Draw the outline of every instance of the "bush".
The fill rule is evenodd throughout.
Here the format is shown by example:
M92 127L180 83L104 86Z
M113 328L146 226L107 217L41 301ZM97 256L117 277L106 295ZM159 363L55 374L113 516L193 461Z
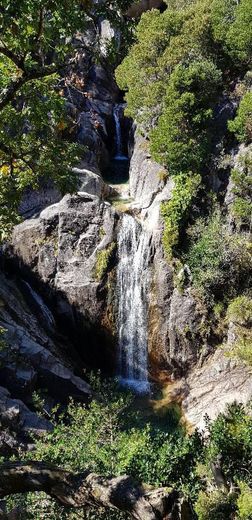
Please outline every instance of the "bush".
M250 286L251 282L251 271L252 261L251 250L246 235L235 233L231 234L221 214L217 210L207 223L203 220L197 222L195 226L190 231L193 237L188 253L184 257L191 270L193 277L193 285L209 299L213 297L218 300L229 299L233 298L237 295L237 291Z
M199 496L195 506L195 510L198 516L198 520L230 520L234 518L233 514L235 510L234 499L233 497L222 491L218 491L216 490L211 493L201 492L200 491Z
M243 154L239 157L239 161L236 169L231 172L231 178L233 185L232 191L235 197L233 202L231 206L231 212L236 222L245 229L249 231L251 227L252 221L252 154L252 150L248 150L247 152Z
M240 495L238 498L237 503L239 516L239 520L251 520L252 518L252 490L247 484L243 482L239 482L240 491Z
M252 141L252 92L247 92L243 97L240 103L238 110L237 115L234 120L229 122L229 130L235 133L239 141L242 142L248 143Z
M97 252L97 256L95 268L95 276L98 281L101 280L106 273L111 257L115 248L115 244L113 241L107 248L100 250Z
M229 484L233 482L238 484L238 481L245 481L248 485L252 485L252 420L250 406L247 410L244 406L235 403L228 406L226 412L219 415L215 421L208 425L208 431L209 437L205 451L205 461L209 464L219 460L221 461L221 468L226 480Z
M252 299L244 295L237 298L231 302L228 308L227 314L227 318L233 323L233 331L236 338L234 343L229 354L230 356L235 357L243 361L250 366L252 366Z
M252 299L245 295L243 295L238 297L230 303L228 309L227 314L227 318L235 324L243 326L252 326Z
M188 217L192 202L196 195L200 184L200 175L187 175L180 173L182 174L176 176L175 185L172 192L172 199L163 203L161 207L161 213L164 220L164 225L163 244L166 255L168 259L171 259L175 249L178 244L180 231L182 226Z

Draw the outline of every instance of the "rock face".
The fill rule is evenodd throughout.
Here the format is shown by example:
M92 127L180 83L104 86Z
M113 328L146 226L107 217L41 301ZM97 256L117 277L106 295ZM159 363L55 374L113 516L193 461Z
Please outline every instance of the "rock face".
M72 362L65 352L67 346L63 337L58 336L53 324L47 322L37 313L39 320L35 317L36 294L34 289L30 295L23 290L19 290L14 281L1 274L0 279L0 325L5 331L4 340L7 346L0 351L0 372L1 382L15 395L29 400L33 391L40 387L46 387L53 397L67 400L70 394L83 400L87 401L92 393L88 384L74 374L74 351L71 352ZM78 358L75 354L75 365L77 366ZM20 282L19 287L23 288L24 283Z
M130 17L135 18L136 18L140 17L142 13L148 10L153 9L159 9L162 5L163 4L162 0L141 0L133 3L129 8L126 14Z
M162 244L163 224L160 212L162 202L168 200L172 197L173 183L168 177L168 172L161 166L151 159L148 148L148 143L144 138L139 136L136 130L134 139L135 145L131 159L129 184L130 190L130 196L134 199L131 206L140 216L144 225L152 235L152 245L153 249L152 260L152 289L150 298L149 319L149 346L150 370L154 380L166 380L171 377L183 376L192 366L197 364L202 347L201 328L203 317L197 306L197 302L189 289L182 294L174 286L173 271L165 256Z
M25 406L31 406L32 393L41 388L46 389L49 400L67 402L70 396L87 403L91 396L91 389L83 379L82 368L86 360L86 366L101 366L109 368L114 361L113 326L113 315L108 286L113 280L113 274L109 275L113 265L113 246L117 214L103 199L113 194L113 189L104 183L100 171L107 165L114 146L114 128L113 109L119 92L112 75L104 67L93 62L93 49L97 44L97 33L91 26L84 35L78 34L73 43L76 49L75 62L61 81L61 92L65 95L68 114L73 122L72 137L85 147L82 161L74 170L78 184L78 195L62 197L58 190L48 181L43 182L40 189L27 191L20 204L20 212L25 220L14 232L12 245L7 252L8 267L0 273L0 325L5 331L4 339L6 346L0 353L0 383L7 388L3 390L5 397L0 408L0 421L5 420L6 412L12 405L21 421L13 419L14 431L20 430L21 436L26 434L26 424L34 424L34 429L39 430L39 418ZM0 449L14 451L17 443L6 432L0 437ZM16 401L17 396L25 402ZM105 21L102 26L104 37Z
M38 218L27 220L14 229L10 256L23 264L24 271L28 277L39 280L41 290L54 308L56 316L65 332L69 329L77 345L79 353L89 366L109 366L113 339L113 323L109 317L108 293L102 270L106 272L113 255L113 248L117 219L117 214L109 203L103 201L98 197L82 191L73 196L66 196L58 203L43 210Z
M246 404L252 397L252 375L243 363L228 358L222 349L215 349L205 333L206 327L206 318L204 306L194 295L189 280L187 289L181 291L174 287L173 271L165 257L162 245L162 238L163 226L160 214L160 206L162 201L171 199L172 195L173 184L167 177L167 172L151 160L148 150L148 143L136 134L130 169L130 194L134 199L132 206L141 218L145 227L152 232L152 286L150 298L149 317L149 368L152 379L171 388L170 399L181 403L183 414L189 423L200 428L204 428L204 417L206 412L212 420L221 412L225 410L226 405L236 400ZM231 189L226 191L228 195Z
M229 358L224 350L219 348L207 361L202 367L193 370L186 382L184 389L185 396L182 402L182 409L188 422L204 430L204 418L207 414L211 419L215 419L219 413L224 412L226 405L235 401L244 404L248 403L252 397L252 380L251 371L242 363Z

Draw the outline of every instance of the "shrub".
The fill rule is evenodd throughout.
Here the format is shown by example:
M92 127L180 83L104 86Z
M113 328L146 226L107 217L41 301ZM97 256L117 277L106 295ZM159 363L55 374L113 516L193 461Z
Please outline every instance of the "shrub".
M235 133L239 141L242 142L248 143L252 141L252 92L247 92L243 97L240 103L237 114L234 120L229 122L228 126L230 131Z
M100 250L97 252L97 256L95 270L95 276L98 281L101 280L106 273L108 266L110 260L112 255L115 248L115 244L113 241L107 248Z
M231 350L229 353L230 356L235 357L243 361L250 366L252 366L252 299L244 295L237 298L231 302L228 308L227 314L227 318L233 323L234 331L236 338Z
M228 406L226 411L220 414L214 422L208 425L208 431L209 437L205 451L205 461L209 464L215 462L217 459L221 461L221 468L227 482L233 482L238 483L239 479L251 485L252 455L252 420L250 407L246 408L239 404L235 403Z
M222 491L215 490L211 493L208 493L201 491L195 506L195 510L198 516L198 520L231 520L233 517L232 513L235 511L234 498L226 493Z
M227 318L231 321L237 325L248 326L252 326L252 299L245 295L242 295L233 300L229 305L227 313Z
M200 175L187 175L180 173L182 174L176 176L175 185L172 192L172 199L163 203L161 209L161 213L164 220L164 224L163 245L167 258L171 259L175 248L178 244L180 231L187 218L192 202L196 195L200 184Z
M237 503L239 516L239 520L251 520L252 518L252 490L247 484L243 482L239 482L240 491L240 495L238 498Z
M203 220L197 222L195 226L190 230L193 237L188 253L184 257L191 270L193 278L193 285L203 293L210 299L215 298L218 300L234 298L237 291L250 286L251 282L251 273L252 259L250 246L245 235L230 232L221 214L217 210L207 223Z

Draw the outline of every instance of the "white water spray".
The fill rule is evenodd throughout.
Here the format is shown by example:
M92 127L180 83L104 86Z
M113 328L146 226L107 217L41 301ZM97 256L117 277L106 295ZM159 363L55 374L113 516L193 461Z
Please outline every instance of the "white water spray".
M27 288L32 298L36 304L45 322L49 328L54 328L55 326L55 321L53 316L51 312L39 294L32 288L28 282L24 281L23 282Z
M119 350L118 355L118 371L121 383L139 393L148 393L149 389L148 374L148 302L149 282L148 269L150 250L150 237L148 233L144 231L139 223L130 215L124 214L122 218L120 231L118 237L118 255L119 259L117 271L117 287L118 321Z

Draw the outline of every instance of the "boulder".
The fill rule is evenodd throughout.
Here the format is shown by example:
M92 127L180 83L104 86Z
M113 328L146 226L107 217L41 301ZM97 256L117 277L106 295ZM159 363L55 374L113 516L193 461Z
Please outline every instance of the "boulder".
M0 420L2 425L5 426L10 427L12 431L15 431L27 434L31 433L42 434L48 431L52 430L52 426L49 421L39 416L35 413L30 411L28 407L24 405L24 403L18 399L13 399L8 391L4 388L0 386Z

